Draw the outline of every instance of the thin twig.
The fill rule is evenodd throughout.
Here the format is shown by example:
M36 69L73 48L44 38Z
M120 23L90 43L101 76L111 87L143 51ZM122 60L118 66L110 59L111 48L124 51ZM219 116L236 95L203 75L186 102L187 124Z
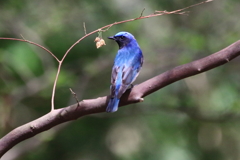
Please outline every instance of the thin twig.
M21 33L20 36L21 36L23 40L26 40Z
M185 7L185 8L169 12L165 11L164 12L162 11L155 11L155 13L145 16L141 16L137 18L130 19L117 22L115 22L111 24L105 26L91 32L85 35L74 43L66 52L63 57L61 61L65 59L66 56L74 46L75 46L81 41L87 37L97 32L102 31L107 31L103 29L107 28L107 30L114 25L120 24L133 21L143 19L159 16L167 14L178 14L180 13L176 13L189 8L192 7L205 3L213 1L214 0L208 0L197 4L189 6L190 7ZM183 14L182 12L179 14Z
M141 13L140 16L141 18L143 14L143 13L145 10L145 8L144 8Z
M39 47L46 51L59 62L59 60L51 51L44 47L34 42L24 39L10 38L8 38L0 37L0 41L2 39L3 40L7 40L20 41L29 43Z
M113 23L109 26L109 27L104 30L102 29L98 29L100 33L101 32L105 32L109 30L113 25L115 25L116 22L115 22Z
M212 0L209 0L205 1L192 5L189 6L184 8L169 12L165 11L163 12L168 14L170 13L171 14L180 14L178 12L185 10L189 8L190 8L206 3L214 1ZM155 11L155 13L161 13L164 11Z
M69 89L77 102L77 103L79 107L79 101L75 92L73 92L73 91L70 87Z
M59 64L56 76L56 78L55 78L53 87L51 101L51 111L54 111L55 107L54 106L54 101L56 86L60 72L62 63L62 61L59 61Z
M86 22L83 22L83 26L85 35L87 34L85 23Z

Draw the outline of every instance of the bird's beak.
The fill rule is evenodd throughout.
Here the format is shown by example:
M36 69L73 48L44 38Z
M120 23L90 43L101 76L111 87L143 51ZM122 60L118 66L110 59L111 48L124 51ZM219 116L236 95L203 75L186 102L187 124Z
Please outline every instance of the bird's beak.
M113 36L107 38L110 39L115 40L115 37Z

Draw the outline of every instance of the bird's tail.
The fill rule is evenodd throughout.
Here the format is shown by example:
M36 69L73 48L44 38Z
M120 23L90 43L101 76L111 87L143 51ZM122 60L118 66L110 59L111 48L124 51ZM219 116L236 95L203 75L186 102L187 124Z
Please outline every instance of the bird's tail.
M120 99L119 99L116 97L112 98L111 98L108 103L108 105L106 109L106 112L116 112L118 109L118 107Z

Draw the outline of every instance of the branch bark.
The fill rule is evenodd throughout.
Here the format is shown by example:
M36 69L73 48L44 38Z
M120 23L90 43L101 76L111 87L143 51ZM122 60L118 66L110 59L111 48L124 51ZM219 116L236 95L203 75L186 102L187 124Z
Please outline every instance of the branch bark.
M215 68L228 62L236 57L240 55L240 40L236 42L225 48L220 51L206 57L174 68L150 79L140 84L135 86L124 94L121 99L120 106L129 105L127 104L136 103L142 101L142 98L168 85L177 81L206 71ZM92 99L84 100L76 104L63 108L53 110L47 114L33 121L23 125L13 130L9 133L0 139L0 157L10 149L14 146L20 142L32 137L57 125L65 122L77 119L83 116L91 114L104 112L108 102L109 96L101 97L96 99Z

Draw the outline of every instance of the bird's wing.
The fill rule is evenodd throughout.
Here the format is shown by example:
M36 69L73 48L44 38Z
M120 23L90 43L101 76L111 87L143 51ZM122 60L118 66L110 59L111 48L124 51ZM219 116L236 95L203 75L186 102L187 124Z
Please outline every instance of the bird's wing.
M143 61L143 57L142 56L140 57L133 57L135 58L131 61L131 65L129 66L124 66L123 70L122 79L122 83L126 85L129 85L133 83L138 75L140 70L142 66Z
M116 96L117 96L119 99L122 95L127 89L129 85L127 85L123 83L123 79L122 75L124 74L124 68L126 67L122 66L115 66L114 64L112 71L111 84L112 82L111 89L111 96L112 98Z
M111 82L111 84L115 84L116 83L116 79L120 68L120 66L118 66L114 65L112 69Z
M124 65L121 69L122 74L121 77L121 85L118 92L118 97L121 97L124 92L128 89L130 85L134 82L138 75L142 65L143 57L134 57L134 59L133 59L128 63Z
M112 69L111 82L112 85L110 86L111 94L111 98L114 98L116 93L116 86L118 75L120 70L120 66L118 66L114 65Z
M114 65L112 69L111 83L112 83L111 89L111 93L112 97L116 96L119 98L121 97L124 92L128 89L129 85L131 85L138 75L142 65L143 61L141 50L139 50L139 54L130 53L129 51L123 50L119 50L119 51L116 57Z

